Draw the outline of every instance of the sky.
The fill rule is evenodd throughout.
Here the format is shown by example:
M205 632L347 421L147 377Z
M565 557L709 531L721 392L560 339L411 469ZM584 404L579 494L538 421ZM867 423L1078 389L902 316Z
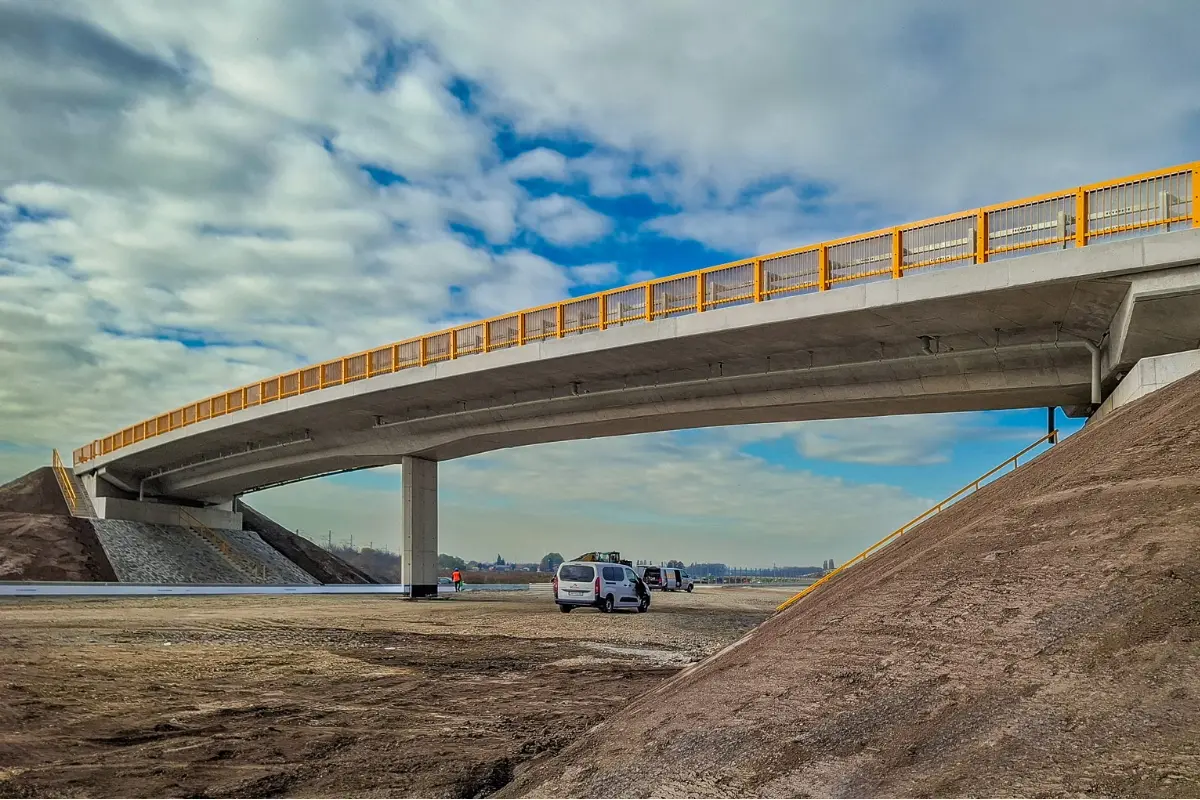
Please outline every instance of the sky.
M362 2L358 0L175 3L0 0L0 481L47 462L51 446L64 452L151 415L252 380L456 323L760 253L1200 158L1200 20L1191 0L959 3L875 0L715 2L692 0ZM1045 432L1045 411L1037 410L734 427L539 445L441 464L440 550L469 558L539 559L543 553L617 548L634 557L756 565L844 560ZM399 549L399 468L383 468L258 492L247 501L306 535Z

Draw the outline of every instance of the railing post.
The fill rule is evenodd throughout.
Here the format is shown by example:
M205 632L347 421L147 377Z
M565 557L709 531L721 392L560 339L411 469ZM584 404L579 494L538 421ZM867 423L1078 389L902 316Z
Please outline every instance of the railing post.
M449 359L457 359L457 346L458 342L457 331L456 329L451 329L448 334L449 344Z
M562 338L564 334L563 332L565 317L565 304L560 302L556 306L556 338Z
M976 244L975 263L980 264L987 263L989 246L988 214L986 210L980 209L977 213L976 236Z
M900 279L903 275L903 257L902 232L901 228L897 227L893 230L892 243L892 275L893 279Z
M484 353L490 352L491 343L490 340L490 321L485 321L482 325L482 347Z
M523 346L526 342L526 321L524 312L518 312L518 345Z
M818 277L819 291L825 291L829 289L829 274L828 247L824 245L819 246L818 265Z
M1081 248L1087 246L1088 228L1088 220L1087 193L1082 186L1076 191L1076 217L1075 244L1076 248Z
M753 263L753 299L755 303L763 301L763 263L761 259L755 259Z
M1200 228L1200 162L1196 162L1193 166L1191 177L1192 191L1192 213L1193 227Z
M645 300L645 317L646 321L653 321L653 283L646 283Z
M604 331L607 326L607 297L605 294L601 293L598 298L598 304L599 330Z
M705 311L705 273L701 272L696 272L696 312L699 313Z
M419 339L419 365L423 367L427 365L428 354L427 337L423 336Z

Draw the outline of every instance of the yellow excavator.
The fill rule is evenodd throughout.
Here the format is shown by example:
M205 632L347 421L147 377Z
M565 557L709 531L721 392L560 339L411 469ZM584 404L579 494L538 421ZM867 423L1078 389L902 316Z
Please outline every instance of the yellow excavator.
M633 567L632 561L621 559L619 551L593 551L595 552L586 553L573 559L574 561L587 562L613 563Z

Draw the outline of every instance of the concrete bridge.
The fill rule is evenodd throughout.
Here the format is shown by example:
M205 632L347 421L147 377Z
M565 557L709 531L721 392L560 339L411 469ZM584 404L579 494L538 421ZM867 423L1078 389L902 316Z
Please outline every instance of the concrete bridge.
M134 425L74 451L74 464L99 516L171 523L183 510L213 527L241 527L231 502L240 494L325 474L399 463L403 465L404 582L418 595L436 593L437 461L526 444L708 426L917 413L1047 407L1087 416L1100 407L1126 372L1145 358L1200 348L1200 168L1196 163L970 211L728 264L536 308L373 349L226 391Z

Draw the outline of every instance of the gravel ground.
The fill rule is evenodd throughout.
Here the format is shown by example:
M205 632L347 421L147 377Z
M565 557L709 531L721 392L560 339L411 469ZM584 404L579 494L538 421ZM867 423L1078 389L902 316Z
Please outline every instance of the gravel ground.
M42 600L20 599L0 605L0 796L204 796L481 797L504 785L523 761L559 750L611 712L759 624L784 595L777 591L714 589L688 594L656 594L651 612L604 615L587 610L561 615L544 592L470 593L449 599L413 602L391 597L246 597Z

